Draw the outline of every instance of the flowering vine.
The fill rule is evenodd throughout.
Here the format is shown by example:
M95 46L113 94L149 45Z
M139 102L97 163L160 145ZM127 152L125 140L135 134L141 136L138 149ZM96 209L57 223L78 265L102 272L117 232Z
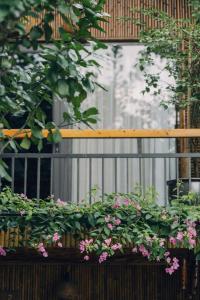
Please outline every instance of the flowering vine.
M96 256L99 263L103 263L116 254L121 252L125 254L127 250L132 250L133 255L138 254L151 261L164 261L166 265L165 272L171 275L179 268L180 262L178 257L173 256L173 252L169 248L186 248L198 253L200 210L200 206L189 206L178 201L167 207L163 207L156 204L152 201L149 201L147 197L136 194L131 194L127 195L119 194L105 195L107 199L103 202L99 201L91 205L84 203L80 205L68 204L62 200L58 200L54 199L53 195L44 200L35 200L29 199L24 195L13 194L9 189L5 189L0 195L0 230L5 231L17 226L20 236L20 240L24 247L24 241L23 237L28 236L25 245L36 249L39 254L45 258L49 257L48 250L51 247L64 248L62 237L64 234L69 233L79 239L79 249L82 256L85 261L89 261ZM4 257L9 249L4 247L4 245L0 245L0 255Z

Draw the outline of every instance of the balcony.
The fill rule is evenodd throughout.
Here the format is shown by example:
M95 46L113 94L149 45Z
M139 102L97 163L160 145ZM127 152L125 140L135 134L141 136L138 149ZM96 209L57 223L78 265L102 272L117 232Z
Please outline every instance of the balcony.
M88 275L87 281L88 285L99 276L109 276L111 271L114 279L122 282L129 290L129 298L141 296L140 285L133 296L128 287L131 283L133 271L137 279L150 281L155 273L155 284L162 283L161 296L168 300L170 295L181 295L185 300L193 291L197 291L198 284L195 277L198 272L199 268L189 247L184 248L184 244L177 242L177 247L167 242L169 235L165 235L165 249L169 248L171 255L179 257L180 268L174 277L166 277L164 270L166 264L165 260L149 262L139 254L133 255L130 251L130 244L124 244L125 254L116 253L109 262L97 267L95 254L89 262L82 263L83 258L77 249L81 238L76 239L79 228L83 229L81 237L85 238L96 230L100 230L105 227L104 217L109 213L116 217L116 210L111 211L108 202L100 213L103 206L90 211L90 204L96 201L107 201L107 194L114 193L114 195L121 193L125 194L139 191L145 200L156 198L157 203L162 204L161 211L169 204L171 198L176 196L183 191L178 188L174 189L181 178L185 184L186 189L198 192L198 178L194 177L195 166L200 156L198 152L187 152L200 136L199 129L181 130L108 130L98 131L66 130L62 131L64 145L55 145L52 153L4 153L0 156L7 162L12 178L12 183L1 181L2 188L9 184L13 191L27 195L35 198L36 207L44 208L44 202L40 205L40 201L36 198L43 198L55 193L55 200L59 197L63 200L77 204L71 214L77 215L79 207L83 214L80 220L71 220L71 227L66 230L68 212L60 210L51 216L41 209L40 215L35 214L31 219L26 219L26 214L5 214L1 211L2 224L6 224L8 231L2 230L0 235L1 247L8 248L16 248L17 253L10 253L5 257L0 258L1 267L6 270L12 266L9 276L15 278L19 271L23 274L23 289L17 285L11 286L10 282L3 286L3 293L22 297L18 299L26 299L26 294L32 293L36 300L40 293L26 279L26 273L36 278L45 278L41 291L42 295L48 295L49 299L56 299L57 289L54 283L66 279L66 275L73 281L79 279L78 289L80 294L78 299L90 299L84 286L85 271ZM31 239L35 235L37 242L45 240L51 230L51 221L55 225L58 217L66 216L62 219L62 249L58 245L48 246L49 259L39 256L37 245L34 250L29 248L28 240L32 232ZM128 208L131 214L121 217L122 227L122 234L129 229L135 243L138 237L133 234L135 219L130 223L127 218L135 214L135 208L131 206L119 208L121 213L126 213ZM140 228L139 233L145 236L147 228L151 235L156 230L151 228L151 217L155 221L153 208L150 217L147 211L141 214L141 219L145 226ZM95 211L98 220L103 212L103 224L91 224L90 217ZM159 232L165 229L165 222L162 218L158 221L159 225ZM116 239L117 229L106 234L107 242L111 233ZM149 292L153 295L157 293L152 285ZM125 288L119 291L120 295L125 295ZM127 274L128 281L123 281L124 274ZM123 274L114 275L120 269ZM104 288L103 284L99 282L100 290ZM168 293L168 285L173 286ZM95 293L91 286L91 296ZM163 234L159 238L163 243ZM177 147L183 152L176 152ZM86 145L93 150L89 152ZM13 130L6 133L12 135ZM195 286L191 292L191 284ZM170 227L169 219L166 226ZM146 299L146 293L141 298ZM82 199L87 205L83 205ZM32 230L28 233L28 227ZM162 251L161 245L158 251ZM110 141L114 141L111 146ZM5 207L10 207L7 203ZM144 210L148 208L144 205ZM87 227L88 232L84 232ZM40 286L41 282L36 282Z
M195 167L198 163L200 156L198 152L189 152L186 145L192 144L200 135L199 129L194 129L188 130L180 129L178 130L102 130L97 131L85 130L62 130L63 140L60 146L56 145L51 153L5 153L0 156L8 163L12 180L10 184L3 179L1 184L3 188L6 185L10 185L13 191L37 198L44 198L53 194L58 198L68 202L79 203L84 200L91 203L98 199L104 200L104 194L113 193L129 193L139 188L143 194L149 187L153 193L158 192L156 198L159 204L167 205L169 201L169 190L176 187L176 182L183 179L188 187L188 190L192 189L199 192L198 178L192 174ZM182 144L182 152L176 152L178 145L180 150ZM109 144L112 139L112 145ZM61 145L67 141L67 144Z

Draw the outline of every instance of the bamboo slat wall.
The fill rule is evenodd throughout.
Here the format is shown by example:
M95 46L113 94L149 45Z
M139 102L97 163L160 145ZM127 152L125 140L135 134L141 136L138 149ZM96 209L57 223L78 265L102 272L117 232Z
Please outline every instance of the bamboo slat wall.
M96 30L92 31L93 35L100 39L104 40L113 41L119 41L138 40L139 33L139 29L137 26L133 25L131 21L125 22L118 19L121 17L131 17L132 15L131 9L134 7L137 8L148 8L153 7L167 12L171 16L177 18L188 17L190 14L190 10L188 6L188 0L106 0L105 11L110 14L109 23L102 23L102 27L105 29L106 33L102 33ZM57 13L54 24L53 22L54 36L55 38L59 38L56 28L58 28L62 23L61 19ZM26 29L30 28L30 25L37 24L38 21L32 18L30 18ZM150 27L158 26L155 22L150 19L146 18L146 20ZM138 15L139 20L142 17Z
M17 253L9 254L5 257L0 257L0 300L56 300L60 299L56 296L59 284L67 278L69 282L74 283L76 287L78 295L76 298L67 298L65 299L80 300L167 300L171 299L176 300L187 300L191 291L191 283L194 279L194 272L188 269L193 265L188 262L194 262L192 256L187 250L181 249L173 249L173 255L177 256L180 260L181 268L172 276L167 275L164 270L166 264L160 263L152 263L143 258L139 255L128 254L119 256L112 259L105 264L100 265L93 260L83 263L78 250L76 250L77 244L71 235L66 235L63 239L63 249L48 249L49 254L49 258L44 258L34 251L28 250L26 248L17 250ZM0 239L1 245L8 247L17 246L18 241L15 234L15 242L10 240L13 230L6 233L1 232ZM191 298L194 300L199 300L199 286L198 284L196 298ZM187 257L186 271L184 269L184 262ZM182 289L186 286L186 290ZM185 271L188 276L185 276Z
M70 279L74 281L78 288L79 296L75 298L65 298L75 300L167 300L171 299L176 300L189 300L187 292L181 289L181 277L179 272L172 276L166 275L163 270L163 266L155 265L133 265L129 264L113 265L96 265L89 263L84 264L54 263L26 264L18 263L7 265L1 262L0 283L0 300L57 300L56 291L60 281L64 280L66 275L67 270L70 270ZM197 294L192 300L199 300L199 294Z

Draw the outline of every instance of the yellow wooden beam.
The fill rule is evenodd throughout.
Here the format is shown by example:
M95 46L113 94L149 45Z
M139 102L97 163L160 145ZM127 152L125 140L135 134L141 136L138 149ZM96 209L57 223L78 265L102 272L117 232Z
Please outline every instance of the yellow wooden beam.
M143 129L121 129L119 130L115 129L93 130L88 130L66 129L61 129L60 131L62 136L64 139L71 138L179 138L200 137L200 129ZM2 131L5 135L9 137L23 138L27 134L29 137L31 134L30 130L28 129L21 131L17 129L12 129L10 130L6 129ZM43 136L47 138L48 130L43 130Z

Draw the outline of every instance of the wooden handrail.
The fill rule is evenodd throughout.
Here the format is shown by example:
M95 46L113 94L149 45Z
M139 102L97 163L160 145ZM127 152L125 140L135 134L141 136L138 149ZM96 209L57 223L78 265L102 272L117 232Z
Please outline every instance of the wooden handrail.
M143 129L116 129L88 130L66 129L61 129L60 131L62 136L64 139L73 138L183 138L196 137L200 137L200 129ZM31 134L30 130L26 129L19 132L19 129L4 129L3 132L5 136L10 137L23 138L27 134L29 137ZM47 138L48 130L43 130L43 136Z

